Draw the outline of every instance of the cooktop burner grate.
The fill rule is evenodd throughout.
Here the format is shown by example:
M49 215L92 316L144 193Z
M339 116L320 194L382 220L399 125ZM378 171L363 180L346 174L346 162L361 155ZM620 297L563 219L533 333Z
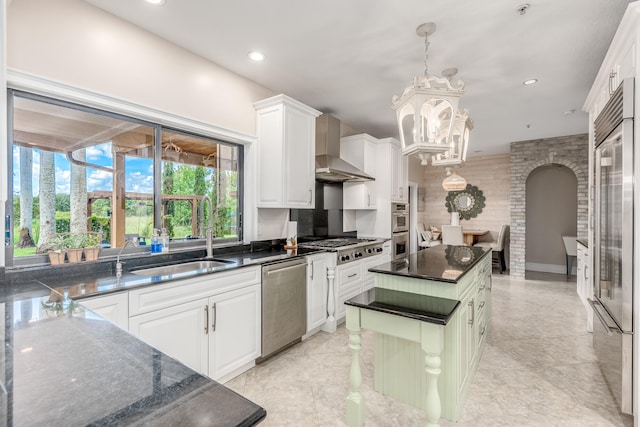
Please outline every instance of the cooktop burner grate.
M371 239L347 238L331 238L333 239L328 239L310 242L300 243L300 246L319 248L328 248L333 249L338 248L345 247L358 244L365 243L372 241Z

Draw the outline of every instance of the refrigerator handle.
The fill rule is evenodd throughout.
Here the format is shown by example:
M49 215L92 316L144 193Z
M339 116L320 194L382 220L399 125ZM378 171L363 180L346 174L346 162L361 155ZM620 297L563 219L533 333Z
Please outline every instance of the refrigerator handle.
M614 332L615 333L622 334L623 332L617 325L611 326L607 323L604 317L596 307L596 304L600 305L599 303L589 298L587 300L591 306L594 312L600 321L608 336L612 336Z

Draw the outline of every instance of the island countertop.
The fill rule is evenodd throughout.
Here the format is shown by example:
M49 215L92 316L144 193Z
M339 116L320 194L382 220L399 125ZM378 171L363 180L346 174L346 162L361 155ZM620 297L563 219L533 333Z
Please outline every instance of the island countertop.
M357 307L395 315L440 325L446 325L452 317L459 305L461 301L449 299L378 288L372 288L346 301L345 304Z
M390 262L368 269L372 272L445 282L456 283L484 257L490 255L492 249L472 246L439 245L434 247L421 250L405 259Z
M0 284L0 306L3 312L4 328L3 364L0 373L0 423L19 426L46 425L84 426L89 425L183 425L248 426L256 424L267 415L264 409L218 383L194 371L101 318L77 303L36 281L32 280L16 284Z

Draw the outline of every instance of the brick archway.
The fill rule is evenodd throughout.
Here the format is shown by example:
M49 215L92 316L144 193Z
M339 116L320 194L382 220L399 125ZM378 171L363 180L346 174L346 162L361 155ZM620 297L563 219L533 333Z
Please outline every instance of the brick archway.
M588 226L588 134L519 142L511 144L511 179L510 212L511 222L509 267L511 276L524 278L526 257L526 182L529 175L533 170L541 166L553 164L566 166L575 174L577 181L577 222L578 238L587 239Z

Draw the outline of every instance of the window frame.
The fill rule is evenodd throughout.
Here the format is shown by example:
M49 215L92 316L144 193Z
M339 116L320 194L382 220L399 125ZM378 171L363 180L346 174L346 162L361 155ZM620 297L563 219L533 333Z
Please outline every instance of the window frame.
M228 138L193 131L193 127L203 129L203 124L172 116L174 120L163 119L163 113L137 106L134 108L151 114L144 118L112 111L85 103L69 100L69 95L58 98L24 89L8 86L7 91L7 166L6 172L7 186L7 200L5 206L5 217L10 220L9 237L11 244L5 247L5 267L22 267L48 264L48 256L43 254L14 258L14 231L13 222L15 221L13 209L14 194L13 187L13 162L12 157L14 142L14 101L16 96L27 99L107 117L147 126L153 129L154 141L153 176L154 228L161 228L162 220L162 209L156 209L162 202L162 179L161 175L162 161L162 131L177 132L191 136L208 140L213 143L230 146L238 151L237 216L237 238L224 238L214 239L214 246L230 246L243 244L244 188L244 143L226 139L234 139L249 142L246 138L238 138L239 134ZM170 248L198 249L205 246L205 242L199 239L187 242L173 242ZM132 105L97 95L92 95L119 107L113 109L131 109ZM106 248L101 251L99 260L117 255L122 249L118 248ZM147 254L148 247L127 249L127 253ZM77 94L81 98L89 98L84 94Z

